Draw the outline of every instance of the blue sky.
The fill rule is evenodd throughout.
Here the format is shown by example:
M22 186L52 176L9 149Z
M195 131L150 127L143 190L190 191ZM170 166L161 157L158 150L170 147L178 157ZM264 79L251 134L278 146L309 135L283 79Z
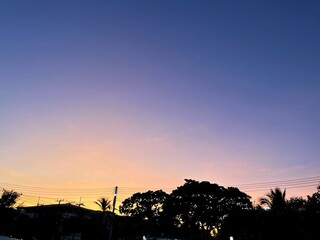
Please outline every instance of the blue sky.
M0 145L1 181L21 184L53 186L89 186L102 184L144 187L181 185L184 178L216 182L222 185L282 180L318 176L319 170L320 70L319 65L320 43L320 3L315 1L109 1L20 1L1 1L0 14ZM293 189L291 193L298 195L306 189Z

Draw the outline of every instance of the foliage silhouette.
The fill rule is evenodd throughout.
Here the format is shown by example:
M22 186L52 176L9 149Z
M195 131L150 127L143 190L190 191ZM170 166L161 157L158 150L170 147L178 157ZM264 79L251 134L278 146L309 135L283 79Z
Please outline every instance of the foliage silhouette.
M260 205L265 206L266 206L272 210L273 212L280 213L284 211L285 211L287 203L286 198L286 190L285 190L282 192L280 188L276 187L275 189L271 189L269 193L266 194L266 197L264 197L260 198Z
M200 182L194 180L186 179L184 184L172 192L171 197L171 205L170 207L174 218L174 222L183 230L182 237L194 236L195 237L200 234L202 238L207 239L212 231L216 228L220 227L226 217L233 209L251 209L252 205L249 196L235 188L226 188L206 181Z
M149 191L142 193L135 193L130 197L124 200L122 204L119 209L120 213L130 217L134 219L135 225L141 232L141 234L150 235L158 233L159 229L160 223L164 215L164 209L163 207L168 197L168 194L161 190L155 191Z
M9 190L3 189L3 191L2 195L0 199L0 207L9 208L10 208L14 207L17 202L21 196L23 194L13 191L15 190Z
M111 202L108 198L102 197L93 203L97 204L100 208L100 209L102 212L106 212L106 211L111 209Z
M251 240L287 239L294 240L307 240L320 239L319 229L320 215L320 186L317 187L317 191L306 198L297 197L286 200L284 191L274 189L265 197L270 205L258 205L254 209L251 204L250 196L233 187L226 188L214 183L198 181L187 179L184 184L178 187L168 194L161 190L142 193L136 193L124 201L120 207L120 212L126 216L115 216L114 239L132 240L144 237L165 237L169 239L229 240L232 235L234 239ZM0 233L7 235L12 235L20 239L33 239L46 240L56 236L57 227L56 222L58 215L64 232L70 234L76 232L81 233L81 239L85 240L100 239L108 239L112 213L107 210L112 207L107 198L101 198L95 202L100 206L101 212L67 205L64 207L55 205L31 207L35 212L24 212L29 207L13 207L18 203L8 196L21 196L21 194L16 195L14 191L6 190L1 198L0 217ZM213 239L211 235L216 228L218 230ZM270 206L270 210L261 207L263 206Z

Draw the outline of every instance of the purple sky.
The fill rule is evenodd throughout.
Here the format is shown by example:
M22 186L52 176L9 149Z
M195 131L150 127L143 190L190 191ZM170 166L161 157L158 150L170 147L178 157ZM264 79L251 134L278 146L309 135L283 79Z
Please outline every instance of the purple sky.
M178 187L185 178L214 182L224 186L320 176L320 132L320 43L320 3L316 1L155 1L96 1L70 0L66 1L2 0L0 7L0 182L49 187L90 187L94 186L157 187ZM316 192L316 185L308 189L300 188L288 190L289 196Z

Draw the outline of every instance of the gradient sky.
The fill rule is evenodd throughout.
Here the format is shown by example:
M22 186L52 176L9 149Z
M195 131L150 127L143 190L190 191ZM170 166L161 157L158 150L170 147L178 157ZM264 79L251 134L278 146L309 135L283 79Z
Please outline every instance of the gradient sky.
M224 186L319 176L320 168L320 27L320 1L189 1L185 0L141 1L27 0L1 0L0 8L0 182L47 187L108 187L115 186L152 188L157 187L176 187L183 184L185 178L214 182ZM287 194L301 196L306 189L291 189ZM316 192L315 186L307 191Z

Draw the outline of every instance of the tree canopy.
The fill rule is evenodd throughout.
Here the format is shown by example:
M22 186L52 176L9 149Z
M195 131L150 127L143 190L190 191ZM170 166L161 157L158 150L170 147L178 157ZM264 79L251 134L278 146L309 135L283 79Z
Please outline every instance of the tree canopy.
M120 208L120 213L130 216L137 219L143 220L151 220L159 217L163 211L163 205L165 202L168 194L161 190L155 191L148 191L144 193L135 193L130 197L124 200Z
M213 229L221 224L223 220L229 213L235 209L251 209L252 205L249 196L233 187L227 188L206 181L200 182L194 180L186 179L185 184L172 191L172 194L167 194L161 190L155 191L150 191L143 193L136 193L124 200L120 208L121 213L141 221L149 221L155 223L163 216L166 220L176 227L181 234L186 236L201 231L204 235L208 235Z
M214 183L214 184L206 181L200 182L194 180L186 179L184 184L172 192L171 197L171 208L177 223L183 228L188 229L190 233L200 230L204 232L204 234L209 234L214 228L219 226L230 212L235 209L242 208L247 209L252 208L250 197L236 188L225 188Z
M18 201L22 194L17 192L13 190L9 190L3 189L3 192L0 199L0 207L9 208L10 208L14 207L17 202Z

